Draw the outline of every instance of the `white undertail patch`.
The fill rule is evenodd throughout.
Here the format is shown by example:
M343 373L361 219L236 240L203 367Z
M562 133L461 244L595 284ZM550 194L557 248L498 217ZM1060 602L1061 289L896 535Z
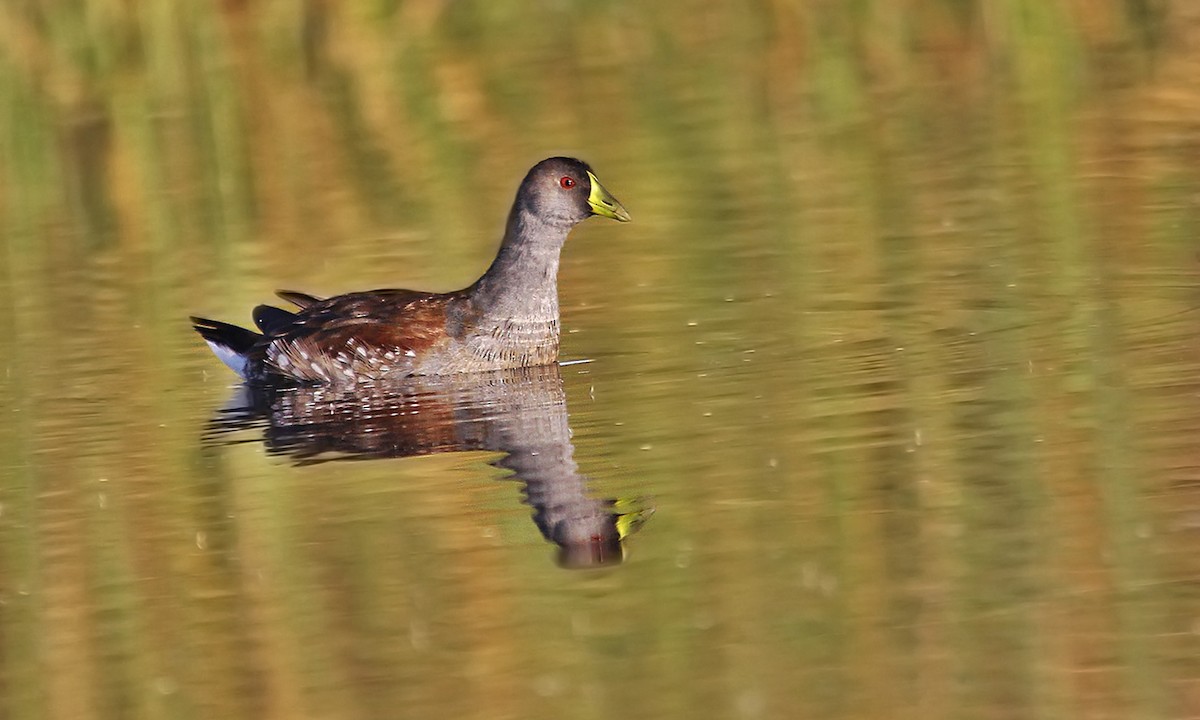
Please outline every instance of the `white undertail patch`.
M206 339L207 344L220 361L244 379L246 379L248 362L246 357L228 347Z

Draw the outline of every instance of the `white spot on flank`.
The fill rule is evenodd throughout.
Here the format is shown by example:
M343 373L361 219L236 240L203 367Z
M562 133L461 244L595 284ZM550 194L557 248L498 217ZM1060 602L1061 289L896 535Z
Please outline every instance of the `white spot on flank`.
M355 350L356 354L362 357L367 357L367 353L366 348L362 346L358 346Z
M277 354L277 357L275 359L276 363L280 369L286 369L290 364L290 360L287 355Z
M416 355L415 351L411 349L409 349L405 351L405 356L410 357L415 357Z

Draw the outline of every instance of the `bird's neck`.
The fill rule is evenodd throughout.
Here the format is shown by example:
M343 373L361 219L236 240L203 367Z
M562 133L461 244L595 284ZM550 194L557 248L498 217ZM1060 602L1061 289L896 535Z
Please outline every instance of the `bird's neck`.
M571 228L548 223L520 207L515 207L510 215L501 247L493 263L472 289L472 298L476 308L486 316L520 324L557 323L559 312L557 292L557 278L561 249Z

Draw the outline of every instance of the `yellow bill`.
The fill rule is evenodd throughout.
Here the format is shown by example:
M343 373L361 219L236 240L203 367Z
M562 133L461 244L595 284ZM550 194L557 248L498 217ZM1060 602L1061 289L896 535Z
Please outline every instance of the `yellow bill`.
M617 220L623 222L631 221L629 213L601 184L593 173L588 172L591 187L588 202L593 214Z

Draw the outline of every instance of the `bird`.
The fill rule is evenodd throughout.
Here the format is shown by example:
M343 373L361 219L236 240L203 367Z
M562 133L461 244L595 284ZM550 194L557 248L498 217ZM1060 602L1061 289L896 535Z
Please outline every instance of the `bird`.
M257 330L192 315L192 325L219 359L249 384L327 385L344 388L421 375L446 375L548 365L559 360L559 311L557 279L561 250L572 228L593 215L626 222L631 219L627 210L603 187L588 164L572 157L552 157L533 165L519 186L495 260L475 283L460 290L438 293L399 289L377 289L322 298L302 292L279 290L276 295L296 307L292 310L261 304L251 313Z

